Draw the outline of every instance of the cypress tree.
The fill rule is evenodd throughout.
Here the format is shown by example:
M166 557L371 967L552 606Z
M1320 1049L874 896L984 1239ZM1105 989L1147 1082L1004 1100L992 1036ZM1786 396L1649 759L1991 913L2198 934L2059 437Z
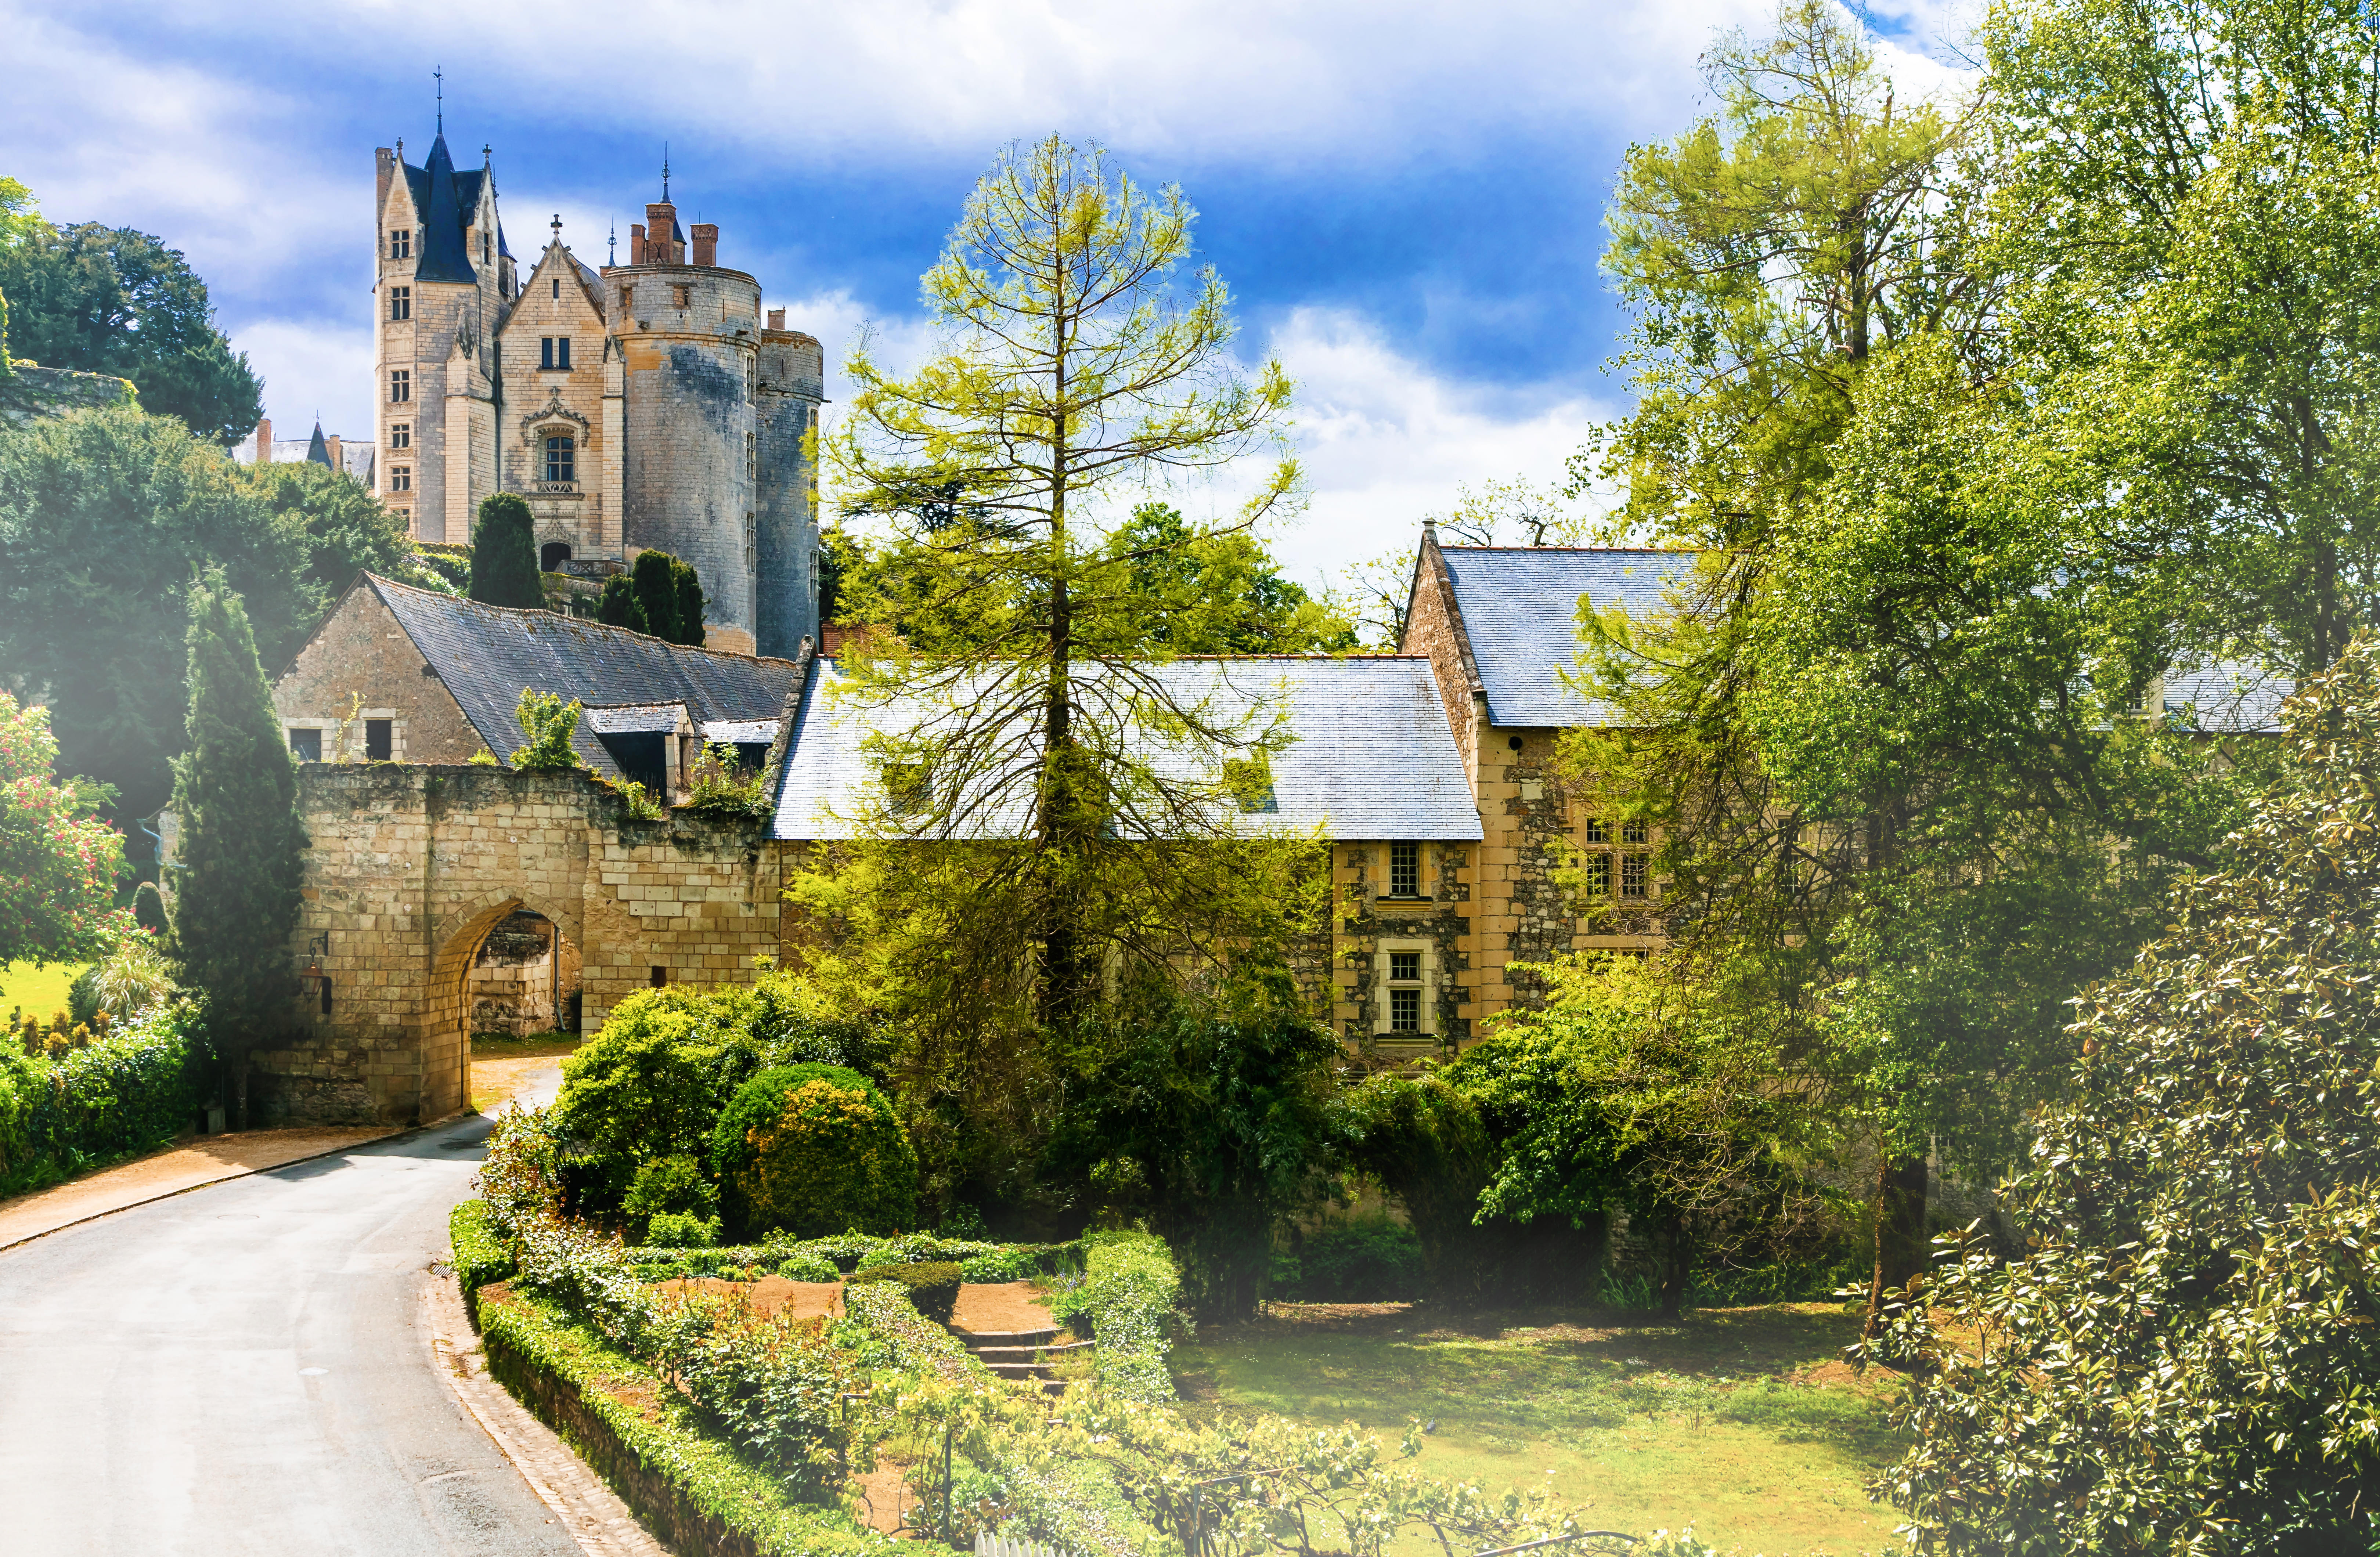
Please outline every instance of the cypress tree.
M678 562L670 553L649 549L638 555L631 574L638 601L645 619L645 632L667 641L678 643L678 598L674 570Z
M540 608L544 602L533 536L533 515L523 499L515 493L498 492L480 503L473 534L469 598L504 607Z
M188 753L176 760L175 808L180 819L179 877L170 916L185 980L205 997L207 1030L232 1081L235 1117L246 1129L248 1055L289 1025L296 991L292 941L298 913L303 832L297 804L297 774L270 697L243 605L219 584L194 590L189 603Z
M614 574L606 579L597 605L596 619L603 624L629 629L640 633L650 631L632 580L626 574Z
M704 610L706 599L694 567L686 561L673 560L673 577L675 589L676 621L677 630L673 641L699 647L705 640Z

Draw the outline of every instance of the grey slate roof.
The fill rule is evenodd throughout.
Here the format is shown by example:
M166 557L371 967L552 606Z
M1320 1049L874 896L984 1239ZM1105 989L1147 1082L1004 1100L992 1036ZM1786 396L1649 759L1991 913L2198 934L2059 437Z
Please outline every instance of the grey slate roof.
M1177 660L1162 669L1179 696L1283 713L1294 741L1270 760L1276 809L1236 818L1243 833L1322 831L1341 839L1478 840L1482 836L1479 815L1427 658L1385 656L1342 659L1259 657ZM826 840L854 836L871 775L860 744L870 728L889 728L905 717L899 706L873 710L833 692L845 682L832 660L820 659L804 696L785 762L772 837ZM1026 819L1021 813L1005 816L1001 830L1021 837ZM1173 766L1160 753L1152 765Z
M702 723L700 732L706 742L728 744L769 744L774 742L782 721L772 718L766 720L714 720Z
M424 235L414 275L417 281L474 283L478 280L463 238L468 214L476 214L480 174L456 175L442 132L436 139L419 182L413 181L413 170L407 169L418 209L422 212Z
M1559 672L1575 668L1579 647L1577 624L1580 597L1589 596L1597 610L1621 605L1633 616L1651 616L1668 609L1665 584L1684 577L1693 565L1694 553L1616 549L1522 549L1444 547L1441 551L1486 694L1491 724L1507 727L1571 727L1606 723L1612 710L1565 684Z
M542 610L498 608L423 590L366 573L362 585L375 591L439 676L492 753L506 758L525 742L515 714L524 687L610 710L634 704L670 707L684 706L696 723L779 719L801 670L795 663L672 645L644 634ZM583 719L574 745L589 766L609 778L620 775L588 720Z
M691 723L685 704L674 703L632 705L585 708L585 724L600 734L674 732L682 723Z
M2179 665L2168 672L2163 682L2163 706L2168 715L2180 718L2186 728L2211 734L2279 733L2281 704L2295 693L2295 682L2244 663L2223 662L2206 666Z

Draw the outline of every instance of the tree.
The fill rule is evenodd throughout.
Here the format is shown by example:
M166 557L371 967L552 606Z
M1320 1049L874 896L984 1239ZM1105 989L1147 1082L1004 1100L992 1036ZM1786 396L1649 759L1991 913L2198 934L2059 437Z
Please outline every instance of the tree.
M309 550L304 578L325 597L334 597L365 570L419 586L445 591L444 580L419 562L403 513L386 507L370 489L349 475L311 462L282 462L238 466L240 477L269 513L302 520Z
M704 622L706 600L697 572L691 564L673 558L671 570L674 594L675 634L671 641L693 646L701 646L706 637Z
M1210 269L1181 297L1170 279L1188 252L1193 212L1177 188L1148 195L1099 152L1054 138L1005 155L972 194L942 259L924 279L929 304L946 333L946 350L905 381L887 377L863 345L849 364L856 395L827 451L850 511L886 516L897 529L896 573L918 580L902 637L872 635L843 659L856 701L930 711L878 739L878 766L907 792L877 818L889 837L964 837L991 814L1028 818L1031 848L1008 852L962 892L1005 905L975 923L1007 927L987 964L1027 970L1029 1008L1039 1022L1062 1024L1094 1001L1106 952L1146 957L1154 904L1167 901L1172 923L1196 923L1208 871L1175 852L1159 879L1137 840L1224 838L1222 763L1279 739L1273 721L1237 700L1189 694L1163 673L1162 603L1136 594L1111 570L1103 536L1126 522L1112 495L1156 479L1214 471L1276 439L1291 387L1274 362L1245 380L1225 354L1232 333L1225 290ZM1183 540L1248 530L1293 489L1295 466L1282 460L1232 524L1183 533ZM880 620L871 601L849 600L846 619Z
M231 1078L238 1123L248 1124L248 1055L290 1025L297 983L292 968L292 942L300 906L301 851L307 842L297 806L297 775L256 652L245 611L237 597L217 584L193 592L188 636L189 706L187 753L175 763L174 805L180 820L172 924L185 979L204 998L208 1030Z
M677 560L666 552L649 550L639 553L632 566L630 576L644 625L642 630L669 643L681 641L678 610Z
M2025 1168L2002 1197L2023 1244L2012 1259L1965 1234L1938 1239L1947 1258L1926 1283L1905 1295L1869 1354L1919 1364L1900 1414L1918 1442L1876 1487L1910 1517L1916 1550L1928 1552L2284 1553L2370 1551L2380 1530L2370 1491L2380 1478L2371 1394L2380 1359L2380 994L2371 974L2380 931L2372 886L2380 876L2380 805L2370 786L2370 754L2380 747L2380 655L2362 638L2287 714L2289 766L2245 827L2232 864L2182 883L2169 906L2175 922L2124 973L2085 992L2073 1030L2080 1050L2071 1098L2046 1111Z
M261 382L216 326L204 283L191 271L182 254L152 235L88 222L58 229L43 223L22 241L0 247L0 291L9 298L11 351L45 366L113 374L132 380L148 413L179 417L198 439L222 448L250 430L261 416Z
M606 578L597 602L596 618L600 623L642 633L650 631L637 593L635 582L627 574L614 574Z
M1329 600L1316 600L1282 573L1257 536L1241 528L1220 533L1196 533L1176 508L1150 501L1135 506L1131 517L1108 537L1109 553L1127 571L1119 588L1146 603L1150 640L1175 654L1286 654L1338 651L1354 647L1354 628Z
M121 835L90 814L102 800L89 784L60 780L53 774L57 744L48 732L48 710L25 706L0 692L0 964L15 961L81 961L95 959L131 932L130 916L112 908L115 877L123 854Z
M469 598L486 604L520 609L540 609L544 603L534 537L534 517L526 501L516 494L497 491L480 502L473 532Z
M29 188L18 181L0 175L0 253L19 247L40 229L41 223ZM6 382L13 374L7 326L7 304L5 282L0 284L0 382Z
M169 759L183 748L186 684L167 669L183 663L191 578L200 568L215 568L244 601L261 653L277 663L311 626L326 601L307 575L311 547L303 513L266 507L221 452L205 446L176 421L110 406L0 433L0 682L19 700L49 706L63 773L87 775L116 788L118 818L147 816L165 802L171 788Z

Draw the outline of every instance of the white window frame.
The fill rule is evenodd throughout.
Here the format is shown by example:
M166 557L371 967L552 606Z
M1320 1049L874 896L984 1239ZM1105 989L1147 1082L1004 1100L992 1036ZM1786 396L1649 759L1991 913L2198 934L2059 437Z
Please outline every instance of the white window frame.
M1377 942L1374 954L1373 1030L1376 1036L1406 1039L1439 1037L1439 983L1436 942L1426 937L1388 937ZM1417 1029L1410 1033L1396 1032L1391 1027L1390 974L1392 952L1418 952L1420 957L1418 987L1421 995ZM1397 987L1415 987L1410 982Z

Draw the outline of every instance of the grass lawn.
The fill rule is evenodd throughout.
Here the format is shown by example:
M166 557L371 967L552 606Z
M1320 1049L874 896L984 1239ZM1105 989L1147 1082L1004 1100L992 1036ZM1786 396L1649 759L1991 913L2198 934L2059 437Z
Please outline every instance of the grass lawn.
M470 1048L471 1107L480 1113L495 1113L524 1086L529 1075L555 1058L574 1053L582 1040L576 1034L553 1032L516 1037L485 1033L472 1034Z
M67 1008L69 985L87 965L53 963L37 969L31 962L19 961L0 965L0 1016L14 1008L21 1008L26 1014L35 1016L46 1024L51 1015Z
M1866 1502L1862 1477L1897 1456L1901 1440L1883 1421L1895 1383L1880 1371L1858 1379L1837 1358L1859 1322L1833 1302L1694 1311L1675 1327L1644 1316L1595 1311L1459 1314L1403 1305L1273 1305L1268 1317L1242 1325L1209 1327L1173 1357L1185 1398L1218 1408L1255 1407L1329 1425L1353 1419L1393 1443L1409 1417L1434 1422L1416 1468L1496 1490L1522 1483L1543 1485L1604 1527L1637 1533L1688 1525L1721 1551L1791 1554L1874 1552L1890 1542L1894 1512Z

